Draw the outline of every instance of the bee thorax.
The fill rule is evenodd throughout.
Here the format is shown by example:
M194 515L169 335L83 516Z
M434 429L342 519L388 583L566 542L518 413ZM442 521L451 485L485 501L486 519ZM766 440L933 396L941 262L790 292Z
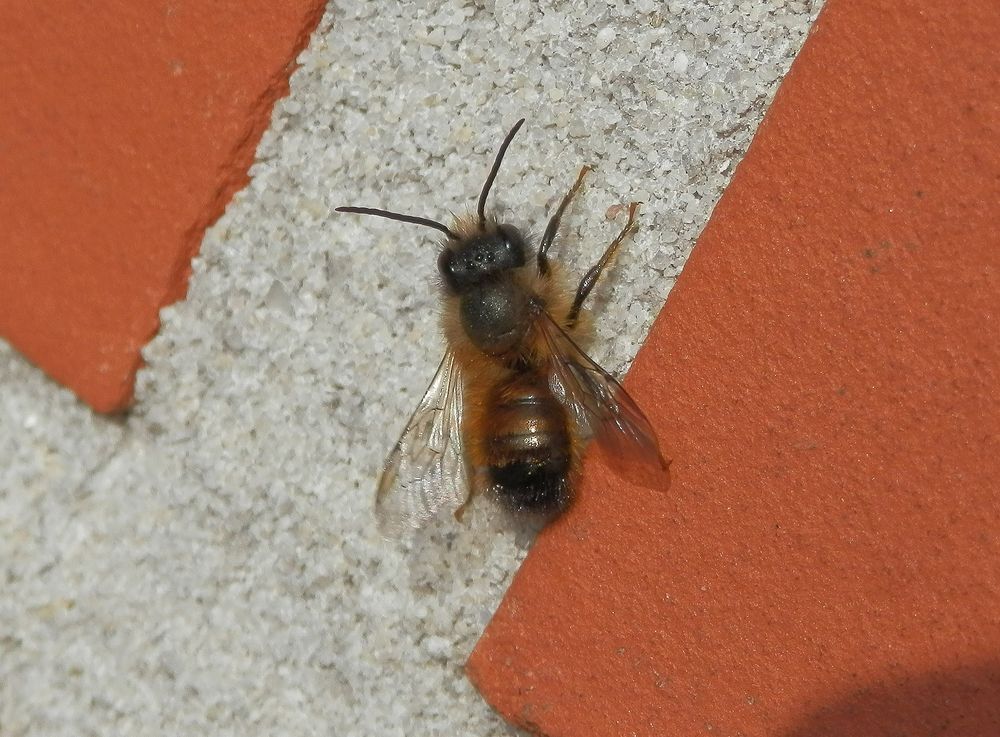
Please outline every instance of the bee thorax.
M481 285L477 289L462 295L460 303L461 324L470 341L480 350L493 355L505 353L516 347L523 339L530 324L531 315L529 302L523 290L510 280L499 280Z

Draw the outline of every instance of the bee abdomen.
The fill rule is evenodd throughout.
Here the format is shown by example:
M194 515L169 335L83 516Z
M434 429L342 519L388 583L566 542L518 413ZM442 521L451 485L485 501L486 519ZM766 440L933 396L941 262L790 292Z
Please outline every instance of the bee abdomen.
M496 390L493 395L489 414L492 418L485 442L490 480L502 501L516 509L548 512L563 509L569 501L568 476L572 459L571 442L565 410L553 395L544 378L522 374Z

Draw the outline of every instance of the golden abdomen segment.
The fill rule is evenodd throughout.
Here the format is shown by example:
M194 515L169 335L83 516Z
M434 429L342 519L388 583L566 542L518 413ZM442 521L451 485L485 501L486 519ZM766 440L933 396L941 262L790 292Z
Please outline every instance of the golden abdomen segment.
M483 442L490 485L501 500L515 509L546 512L562 510L569 502L569 476L572 460L572 439L565 410L552 393L544 376L524 372L495 387L489 396L485 416L489 418L486 424Z

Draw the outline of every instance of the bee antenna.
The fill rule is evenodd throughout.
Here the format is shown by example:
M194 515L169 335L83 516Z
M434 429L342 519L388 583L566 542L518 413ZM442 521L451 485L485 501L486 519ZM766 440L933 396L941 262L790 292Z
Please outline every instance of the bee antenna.
M444 233L452 240L458 240L458 236L450 229L442 223L429 219L375 208L361 207L338 207L334 209L338 212L377 216L389 219L433 228Z
M478 216L481 229L485 226L485 206L488 194L496 177L507 149L518 131L526 120L522 117L513 127L509 132L500 147L493 164L492 168L482 189L478 204Z

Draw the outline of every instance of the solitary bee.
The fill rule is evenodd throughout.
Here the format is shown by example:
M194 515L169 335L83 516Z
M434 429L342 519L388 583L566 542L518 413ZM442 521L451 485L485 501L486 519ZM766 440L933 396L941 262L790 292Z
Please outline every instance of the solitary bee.
M650 462L665 467L652 426L618 381L587 356L576 342L586 331L584 304L595 283L624 240L636 231L637 202L629 206L627 223L572 293L548 253L564 214L591 168L585 166L549 221L533 258L521 230L486 213L486 200L511 141L524 122L523 118L511 129L501 145L479 197L476 214L458 218L451 227L434 220L368 207L339 207L340 212L372 215L433 228L445 235L437 265L443 280L443 330L449 347L427 391L387 459L377 487L375 510L380 529L389 536L420 527L445 508L457 513L470 497L470 475L477 490L488 490L514 510L556 513L568 507L584 444L593 437L619 460Z

